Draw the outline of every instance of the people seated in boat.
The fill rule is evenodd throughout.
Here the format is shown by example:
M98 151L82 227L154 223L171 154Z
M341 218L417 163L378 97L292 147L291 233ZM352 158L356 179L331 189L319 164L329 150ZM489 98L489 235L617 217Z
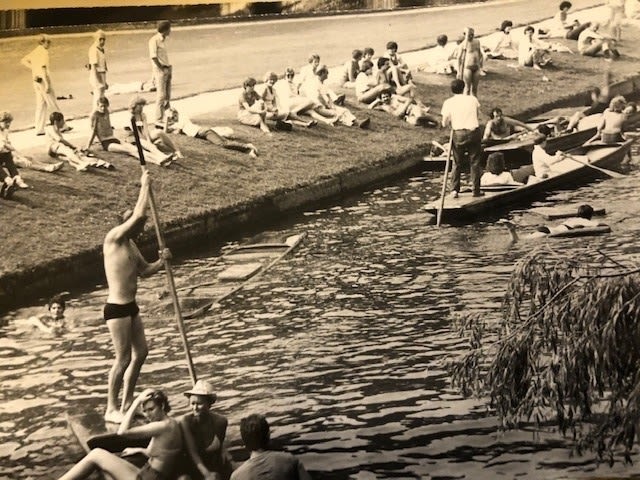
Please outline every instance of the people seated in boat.
M559 5L559 11L552 19L548 33L550 37L554 37L565 38L573 40L577 40L581 32L590 26L590 22L581 23L576 19L570 20L569 15L569 10L573 7L570 1L562 1Z
M66 307L64 297L57 295L50 298L47 304L47 312L36 316L32 316L27 320L28 324L38 329L43 332L55 335L60 335L65 329L65 318L64 313Z
M624 123L631 113L625 113L626 101L624 97L619 95L614 97L611 101L608 109L603 112L600 122L597 127L596 139L597 137L604 143L615 143L624 141L623 131Z
M193 123L189 117L183 114L179 114L176 108L171 107L165 111L164 131L168 133L181 134L204 140L226 149L247 153L252 157L257 157L258 153L257 149L253 144L240 142L228 138L233 134L233 130L227 127L218 128L214 127L203 126Z
M583 228L607 227L607 225L592 219L595 210L588 204L584 204L579 206L575 217L571 217L564 220L561 224L552 226L539 226L536 231L523 237L518 236L516 225L512 222L505 220L499 221L507 227L511 235L511 241L516 242L519 240L527 240L545 237L549 235L561 234L568 231Z
M352 52L351 59L344 64L341 74L340 82L340 86L346 88L350 88L355 87L356 79L361 70L360 65L363 55L363 51L359 49L354 49Z
M517 42L515 42L511 33L513 22L509 20L504 20L500 27L500 33L496 36L492 35L489 39L484 42L483 46L487 48L486 57L492 59L504 60L505 59L518 59L518 51Z
M599 28L600 26L598 22L593 22L591 26L583 30L578 37L578 50L581 55L594 57L599 56L610 59L615 59L620 57L620 54L616 47L615 40L606 37L599 32Z
M311 477L300 460L290 453L269 450L270 436L270 427L266 418L260 414L251 414L241 420L240 425L241 437L246 448L250 453L250 458L234 471L231 476L231 480L250 480L261 478L276 480L310 480Z
M547 144L547 140L551 133L551 128L544 124L538 126L537 130L540 136L535 139L532 155L532 165L536 179L541 180L557 175L576 168L576 162L559 150L552 156L545 149ZM585 156L575 155L575 157L588 163L588 158ZM529 183L535 179L527 179Z
M535 30L533 26L529 25L524 29L523 37L520 39L518 49L518 62L519 66L532 67L539 70L552 63L547 47L547 46L534 37Z
M436 40L436 45L432 50L427 52L428 58L426 63L417 67L417 71L423 71L428 73L432 73L449 75L453 75L457 72L456 68L457 62L455 54L456 46L448 42L448 36L444 34L439 34Z
M389 83L378 83L378 79L373 74L373 63L366 59L361 66L355 82L355 90L357 101L370 105L382 94L391 92L392 88Z
M165 167L170 166L173 160L178 158L178 151L175 150L169 153L165 153L160 150L155 142L163 138L166 134L160 135L158 128L150 129L148 125L146 114L144 112L144 107L147 101L141 97L135 97L130 103L129 109L137 129L140 145L145 152L149 154L149 161ZM136 145L137 143L136 137L132 131L127 138L127 142Z
M198 380L191 390L185 392L191 408L191 412L184 415L180 420L187 453L185 464L181 466L179 480L208 480L214 478L220 480L228 480L233 469L230 457L224 448L224 444L228 422L225 417L213 411L211 407L215 403L217 396L210 382L203 380Z
M505 117L501 108L496 107L491 110L491 118L485 126L483 137L483 145L489 145L510 140L518 136L523 132L527 131L531 132L535 131L535 128L510 117Z
M480 187L504 185L512 185L516 186L525 184L522 182L518 182L513 178L512 174L505 166L504 156L502 152L493 152L488 157L486 170L482 175L480 179Z
M127 448L119 455L110 452L101 448L92 449L85 457L60 478L60 480L70 480L88 478L93 471L100 470L115 480L130 480L134 478L141 479L157 480L174 477L178 459L183 451L183 444L181 428L178 422L168 414L171 409L166 395L161 390L145 389L133 402L126 413L117 433L127 438L134 439L152 438L146 448ZM141 469L126 460L127 456L134 455L139 453L145 454L149 458ZM146 425L132 426L133 419L140 407L148 421Z
M394 94L388 92L384 92L375 100L369 106L370 109L376 109L384 111L414 126L426 126L437 127L441 122L441 118L433 114L429 113L430 108L414 98L410 98Z

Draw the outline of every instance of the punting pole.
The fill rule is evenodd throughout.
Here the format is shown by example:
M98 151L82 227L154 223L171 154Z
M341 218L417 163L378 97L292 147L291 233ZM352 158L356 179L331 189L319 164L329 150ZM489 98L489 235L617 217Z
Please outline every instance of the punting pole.
M583 165L591 168L601 172L613 178L622 178L626 177L626 175L597 166L590 163L589 162L576 157L576 156L565 153L562 153L561 156L572 160Z
M197 378L187 339L182 315L170 262L167 258L163 260L169 290L171 294L174 307L175 317L181 337L187 362L189 373L193 384L195 385ZM149 188L149 203L154 223L159 250L163 250L166 246L161 228L155 200L151 186ZM135 116L131 116L131 126L137 146L140 163L142 170L146 170L146 163L144 157L144 152L141 144L139 132L136 123Z
M440 205L437 212L437 220L436 224L439 228L441 224L443 211L446 192L448 176L450 165L452 152L453 136L453 129L451 129L449 142L448 146L449 146L446 159L442 189L441 192Z

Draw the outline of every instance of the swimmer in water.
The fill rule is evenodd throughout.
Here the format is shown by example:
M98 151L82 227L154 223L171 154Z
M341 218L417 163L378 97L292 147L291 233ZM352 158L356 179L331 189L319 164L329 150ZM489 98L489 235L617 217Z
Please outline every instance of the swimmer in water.
M43 332L58 335L62 333L66 329L64 313L66 307L64 299L60 296L56 295L49 300L47 306L47 312L37 316L30 317L28 320L29 325L33 326Z

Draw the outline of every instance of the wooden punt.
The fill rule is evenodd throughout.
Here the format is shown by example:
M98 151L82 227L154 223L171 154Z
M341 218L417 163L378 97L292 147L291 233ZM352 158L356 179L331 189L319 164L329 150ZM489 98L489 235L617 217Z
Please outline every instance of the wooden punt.
M192 284L177 289L183 318L188 319L201 315L216 305L227 299L266 272L296 248L307 234L302 233L290 236L282 242L270 243L257 243L237 247L222 256L216 261L214 277L213 280L208 272L208 278L194 279ZM169 312L174 308L171 302L164 302L158 308Z
M497 191L487 191L483 197L472 197L472 192L461 192L457 200L450 197L445 198L442 220L446 222L463 222L475 220L490 212L502 211L552 190L573 186L604 175L595 169L578 162L574 162L573 169L529 185L519 186L509 190ZM619 166L625 156L629 154L631 145L636 139L631 139L618 146L606 147L592 149L576 148L567 153L575 155L587 155L590 164L603 168L610 168ZM424 206L426 211L435 215L440 205L440 198Z

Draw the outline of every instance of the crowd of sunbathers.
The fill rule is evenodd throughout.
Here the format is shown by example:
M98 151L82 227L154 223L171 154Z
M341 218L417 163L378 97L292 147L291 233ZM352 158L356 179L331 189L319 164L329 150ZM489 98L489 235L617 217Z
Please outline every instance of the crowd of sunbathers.
M166 41L171 32L171 22L161 21L147 45L152 68L152 80L144 83L146 91L156 91L154 118L149 122L144 111L144 98L134 98L130 106L137 132L130 131L122 139L116 136L110 120L108 93L105 31L97 30L88 53L89 81L92 93L91 136L85 145L72 144L64 135L70 129L57 102L50 75L49 52L52 38L44 34L39 37L38 46L21 60L22 65L30 69L36 98L35 122L36 134L49 136L48 153L56 162L40 161L17 151L10 142L8 133L13 118L10 112L0 112L0 198L10 198L16 189L29 187L17 168L28 168L49 172L59 170L66 161L79 172L94 168L114 169L112 164L97 157L91 150L94 140L98 140L104 150L138 157L138 142L147 161L166 167L184 157L170 134L184 134L257 157L258 151L254 144L234 140L232 128L198 125L171 106L172 71ZM376 57L373 48L356 49L342 68L338 80L329 81L329 70L314 53L297 74L292 67L286 67L281 78L276 72L267 72L260 87L254 78L246 78L238 103L237 120L243 124L260 128L268 136L272 130L291 130L295 126L309 128L321 123L333 126L338 124L368 128L370 118L357 118L345 105L345 93L337 94L332 87L352 88L357 102L371 109L384 111L415 126L440 126L442 119L417 97L411 69L398 53L398 43L389 40L383 55ZM548 51L553 47L542 38L560 37L577 40L579 53L615 58L620 55L615 46L621 35L621 22L624 15L624 2L608 0L610 17L607 23L613 38L602 35L598 24L569 19L570 1L561 1L558 12L544 30L524 27L524 34L516 41L512 32L513 21L502 21L498 34L489 36L482 43L476 38L472 28L466 28L455 46L450 46L446 35L440 35L427 63L417 67L418 71L457 75L465 82L464 93L477 96L479 78L485 74L485 60L490 59L518 59L519 65L542 69L552 62Z

